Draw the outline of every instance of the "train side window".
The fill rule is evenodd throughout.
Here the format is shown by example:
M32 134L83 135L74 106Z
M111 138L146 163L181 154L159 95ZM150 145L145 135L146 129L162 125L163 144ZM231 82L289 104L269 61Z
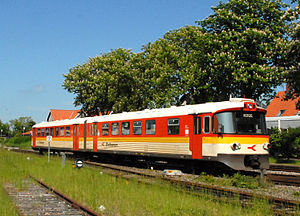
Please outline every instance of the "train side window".
M64 136L64 127L61 127L60 130L60 136Z
M91 124L90 127L90 136L93 136L93 124Z
M49 128L46 128L46 136L49 136Z
M180 122L179 118L171 118L173 119L168 119L168 135L175 135L179 134L180 130Z
M104 136L108 136L109 134L109 124L108 123L104 123L103 125L102 123L102 135Z
M146 120L146 134L148 135L152 135L156 133L156 120Z
M70 136L70 127L68 125L66 128L66 136Z
M55 136L59 136L59 128L57 126L55 129Z
M77 125L77 136L81 135L80 134L79 125Z
M205 116L204 119L204 133L208 134L209 132L210 134L210 116Z
M46 129L42 128L42 135L44 138L45 134L45 130Z
M119 123L112 123L112 135L119 135Z
M122 135L129 135L130 133L130 122L122 122Z
M54 136L54 128L50 128L50 135L53 136Z
M39 128L38 130L38 136L40 136L41 135L40 130Z
M136 135L141 135L142 133L142 121L134 121L133 124L133 134Z
M97 123L94 123L94 136L97 136Z
M201 117L194 117L194 134L201 134L201 129L202 131L201 126Z

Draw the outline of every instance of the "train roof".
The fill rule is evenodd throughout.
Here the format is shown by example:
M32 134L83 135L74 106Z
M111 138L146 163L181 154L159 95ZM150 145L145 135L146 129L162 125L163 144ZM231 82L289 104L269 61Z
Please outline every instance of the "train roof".
M37 124L33 126L33 128L38 127L50 127L54 126L67 125L82 124L86 121L87 123L102 122L120 121L127 120L139 119L152 118L162 117L175 116L195 114L208 113L212 113L216 112L220 110L232 108L240 108L244 107L244 102L250 102L254 103L254 100L250 99L238 98L232 98L228 101L218 102L212 102L200 104L180 106L173 106L169 108L147 109L141 111L131 112L126 112L108 115L82 118L62 120L58 121L46 122L42 122Z

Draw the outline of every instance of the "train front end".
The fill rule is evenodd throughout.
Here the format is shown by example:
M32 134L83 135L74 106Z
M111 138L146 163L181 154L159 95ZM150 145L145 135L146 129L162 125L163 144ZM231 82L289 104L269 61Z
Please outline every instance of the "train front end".
M253 101L244 102L243 107L224 109L213 114L212 119L212 137L207 136L202 138L203 150L203 155L209 155L216 156L218 161L236 170L246 170L265 169L269 168L269 150L270 148L269 137L267 133L265 118L265 110L257 107L256 103Z

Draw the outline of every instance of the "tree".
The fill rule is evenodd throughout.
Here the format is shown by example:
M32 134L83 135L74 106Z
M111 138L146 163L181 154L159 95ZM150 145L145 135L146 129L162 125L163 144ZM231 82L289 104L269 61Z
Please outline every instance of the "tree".
M213 7L214 13L204 20L197 22L214 38L211 42L212 55L211 74L219 75L224 74L226 81L222 83L230 86L232 96L252 98L257 100L263 95L272 94L275 87L282 83L284 77L286 56L288 46L289 28L289 24L292 20L292 16L289 10L285 10L288 5L279 0L243 0L230 0L226 3L219 3L218 7Z
M0 133L1 131L0 137L5 137L10 136L11 133L9 128L9 124L7 123L2 123L1 119L0 121Z
M288 91L286 95L286 99L292 99L299 98L296 102L297 108L300 109L300 99L299 101L300 93L300 24L299 22L294 32L293 38L291 42L291 47L288 54L288 61L290 68L288 71L287 77Z
M63 87L70 92L76 95L74 103L77 106L82 105L81 111L89 116L98 115L99 113L106 114L111 111L117 112L128 111L136 108L137 104L133 102L137 94L137 90L134 79L139 78L133 74L134 71L131 64L131 59L136 55L129 50L122 49L120 48L93 58L90 58L88 62L71 68L68 74L64 75L65 79Z
M14 120L10 120L10 125L12 129L12 135L14 136L22 134L24 132L28 131L32 129L32 126L36 124L32 119L31 117L21 117L19 118Z

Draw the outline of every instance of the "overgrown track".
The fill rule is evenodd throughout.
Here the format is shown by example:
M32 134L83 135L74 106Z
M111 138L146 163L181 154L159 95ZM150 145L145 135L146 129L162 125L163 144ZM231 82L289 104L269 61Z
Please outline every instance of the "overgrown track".
M296 173L300 173L300 167L300 166L292 165L287 165L271 164L270 167L271 168L267 171L275 171L284 172L282 173L277 173L269 172L266 174L266 178L270 181L276 184L295 186L296 186L300 187L300 174L299 175ZM32 153L39 153L38 151L30 150L19 149L17 148L13 148L12 150L17 152ZM72 155L71 153L70 157ZM294 173L289 173L292 172Z
M57 196L61 198L67 202L72 205L73 208L78 209L85 213L85 215L94 216L101 216L101 215L85 206L76 201L72 199L66 195L60 192L52 187L49 186L45 183L40 180L37 179L31 176L32 179L40 185L49 191L50 191L57 195Z
M94 162L90 162L86 161L85 164L96 166L100 166L104 168L107 168L122 172L138 175L143 175L141 176L152 178L160 178L169 182L170 183L178 185L192 192L199 192L213 195L218 199L224 198L229 199L234 199L238 198L244 206L249 205L254 198L267 200L273 207L275 213L280 215L284 215L289 214L293 215L296 210L300 205L300 201L288 200L270 196L259 195L243 191L237 189L233 189L225 188L217 186L209 185L202 183L196 183L184 180L177 178L170 177L163 175L158 175L153 173L149 173L149 169L144 171L140 169L126 167L114 165L103 164Z

